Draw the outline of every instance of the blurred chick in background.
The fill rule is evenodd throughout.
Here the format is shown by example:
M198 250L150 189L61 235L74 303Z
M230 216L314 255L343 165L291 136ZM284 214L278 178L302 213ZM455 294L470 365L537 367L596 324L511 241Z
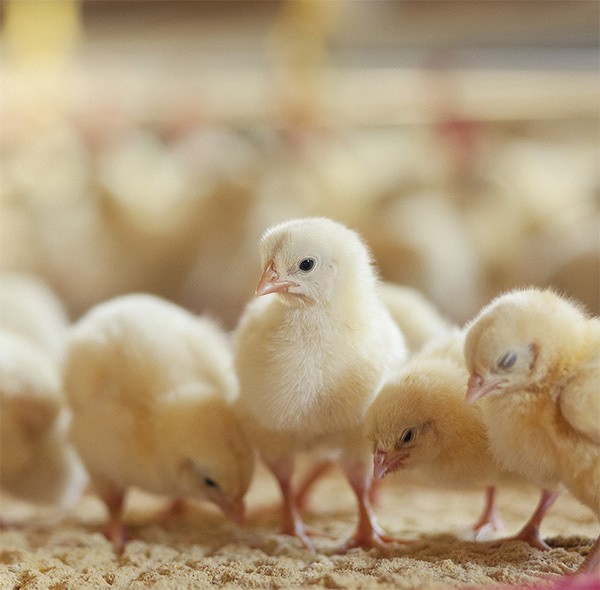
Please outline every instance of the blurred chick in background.
M60 509L71 508L82 494L88 481L83 467L68 439L70 414L62 392L59 368L52 357L16 334L0 329L0 489L20 500L35 503L52 505Z
M380 282L378 289L379 295L391 314L404 336L409 353L414 354L424 346L451 332L452 328L451 322L444 317L434 304L427 299L421 292L416 289L389 282Z
M82 494L87 481L84 469L67 437L70 415L62 389L60 378L60 364L63 358L69 324L67 315L61 301L49 287L39 279L27 274L5 273L0 276L0 489L18 499L38 504L51 505L62 510L72 507Z
M240 381L240 396L236 406L249 437L277 479L284 498L283 532L298 536L308 548L313 548L299 515L291 485L295 457L300 451L311 450L338 451L341 466L358 500L359 520L355 535L343 549L355 546L383 546L383 535L375 521L368 498L370 483L370 456L362 422L366 409L384 380L405 361L406 349L402 335L377 294L377 280L368 250L359 236L339 223L323 218L304 218L289 221L271 228L265 233L260 243L263 272L256 290L258 298L247 306L235 334L235 363Z
M88 470L94 487L108 508L110 519L104 533L120 550L127 539L123 521L123 508L127 489L136 487L151 493L176 497L190 497L215 503L229 517L240 525L245 517L243 500L253 473L253 453L230 406L238 392L229 340L212 320L193 315L173 304L150 295L130 295L111 300L92 309L75 325L70 336L64 374L65 388L73 410L72 438Z
M69 320L65 306L55 293L40 279L32 275L21 273L5 273L0 275L0 327L20 337L43 351L57 362L63 357Z
M366 415L366 433L373 446L374 458L374 477L379 480L388 474L401 469L416 470L428 484L464 489L487 486L486 505L481 517L473 527L477 538L483 537L490 530L496 530L502 526L494 507L495 484L507 479L507 473L495 463L490 452L484 423L479 409L465 403L464 398L468 377L462 353L464 335L457 328L452 334L440 338L412 357L399 373L386 383L371 405Z
M468 328L465 343L465 357L470 375L467 399L473 403L482 397L481 406L493 454L505 468L520 474L544 489L541 503L530 524L517 537L541 548L545 546L539 537L539 524L562 485L600 518L600 319L587 316L577 304L550 291L531 288L503 294L484 307ZM600 570L600 537L598 537L581 569Z

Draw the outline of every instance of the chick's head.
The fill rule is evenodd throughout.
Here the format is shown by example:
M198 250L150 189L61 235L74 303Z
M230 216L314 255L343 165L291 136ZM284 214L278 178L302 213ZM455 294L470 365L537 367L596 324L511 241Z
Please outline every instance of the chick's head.
M550 379L559 379L565 367L569 366L577 352L577 343L582 337L585 316L577 306L551 291L532 289L514 291L500 296L486 306L467 328L465 343L465 358L470 375L466 399L472 402L488 394L496 395L540 387Z
M446 411L444 396L446 389L445 377L429 370L425 366L403 373L385 385L367 412L366 421L366 432L373 445L374 461L374 478L379 479L390 473L402 468L411 468L423 465L435 459L444 445L444 431L443 416Z
M275 293L282 295L285 302L294 305L298 305L328 301L344 285L370 285L374 283L375 277L369 252L359 235L341 224L325 218L304 218L292 220L270 228L262 237L260 245L263 273L256 289L257 296Z
M200 407L188 408L183 404L170 414L175 420L171 425L171 442L170 449L166 449L169 454L177 489L183 495L212 502L218 506L224 514L237 524L242 526L244 519L244 497L250 485L254 467L254 453L228 403L223 398L215 397L205 401Z

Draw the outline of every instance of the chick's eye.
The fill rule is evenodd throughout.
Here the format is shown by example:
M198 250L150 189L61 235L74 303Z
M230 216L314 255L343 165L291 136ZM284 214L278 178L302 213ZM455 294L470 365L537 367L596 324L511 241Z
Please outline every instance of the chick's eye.
M312 258L305 258L300 262L298 266L300 270L304 272L308 272L312 270L316 261Z
M497 364L498 368L505 370L510 369L515 363L517 359L517 355L514 351L509 351L504 354L498 359Z
M410 429L407 429L402 433L401 440L403 444L408 444L415 440L415 432L413 428L408 428Z
M212 479L207 477L205 478L204 479L204 484L208 487L214 488L218 487L218 484Z

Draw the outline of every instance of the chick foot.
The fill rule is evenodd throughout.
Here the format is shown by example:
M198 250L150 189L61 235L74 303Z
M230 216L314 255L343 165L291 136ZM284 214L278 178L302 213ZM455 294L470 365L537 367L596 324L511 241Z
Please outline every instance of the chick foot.
M368 466L361 464L348 464L343 466L348 480L356 496L359 513L359 518L356 531L352 538L339 548L335 553L345 553L351 549L359 547L366 548L377 548L386 556L390 555L387 544L396 540L386 534L377 522L370 501L370 495L372 484Z
M281 533L296 537L301 541L303 545L313 553L316 553L314 546L311 541L303 523L298 509L296 503L296 498L293 492L291 484L291 478L293 471L293 461L286 459L271 465L271 469L277 480L283 497L282 513L282 526Z
M492 546L498 546L506 541L517 540L523 541L529 544L529 545L542 551L548 551L550 548L541 537L539 529L542 520L546 513L555 501L559 494L555 491L543 490L541 497L533 514L521 530L514 536L506 538L494 543Z
M472 527L475 534L475 540L479 541L485 538L489 532L504 530L504 526L495 507L495 494L496 490L495 486L488 486L486 489L486 503L482 514L476 523Z
M103 496L103 500L109 512L109 519L107 525L102 529L102 533L113 546L118 556L122 553L127 542L131 537L124 524L122 518L125 493L122 491L117 491Z

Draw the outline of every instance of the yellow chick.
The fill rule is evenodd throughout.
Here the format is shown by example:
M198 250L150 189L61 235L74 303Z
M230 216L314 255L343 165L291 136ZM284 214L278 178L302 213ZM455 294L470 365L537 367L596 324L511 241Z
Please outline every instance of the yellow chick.
M283 532L295 535L312 548L295 504L291 484L295 455L301 451L335 452L358 501L359 519L355 535L342 550L355 546L383 546L382 532L377 525L367 496L370 484L370 456L368 442L363 434L363 419L370 402L389 375L404 362L406 351L403 336L377 294L378 282L367 247L355 232L327 218L301 218L282 223L267 230L260 242L263 272L256 290L257 299L250 302L241 318L235 336L235 361L240 384L240 395L237 407L247 433L278 480L284 499Z
M485 508L481 517L473 527L477 537L490 529L498 529L501 525L494 507L495 484L506 478L506 473L495 463L489 450L485 427L479 408L466 404L464 398L468 377L462 354L463 333L457 329L450 334L432 343L412 358L399 373L384 386L368 410L366 417L366 433L373 446L374 458L374 477L379 480L389 473L402 469L416 470L433 485L448 486L461 489L487 486Z
M58 367L48 355L22 338L4 330L0 330L0 483L2 490L19 499L35 503L50 504L64 509L73 505L83 492L87 479L84 469L67 437L70 414L62 392Z
M122 521L123 502L128 488L136 487L151 493L211 501L239 525L243 522L244 510L243 500L253 474L253 452L231 408L237 389L230 344L222 330L209 319L198 317L171 303L151 295L135 294L116 298L96 306L75 325L70 335L64 374L65 389L73 409L72 438L87 468L96 490L108 507L110 518L105 534L119 549L124 545L125 531Z
M421 292L414 288L389 282L382 282L378 285L379 294L385 305L403 333L409 353L414 353L430 342L452 331L452 324L441 313Z
M465 343L465 357L470 375L467 399L472 402L482 398L481 407L494 457L506 468L520 474L543 489L541 502L529 523L518 537L544 549L543 541L539 537L539 524L562 484L600 518L600 319L587 316L579 306L549 290L531 288L507 293L498 297L485 307L468 327ZM598 568L600 564L600 536L582 568Z
M61 359L63 354L69 322L68 315L62 302L52 290L40 279L32 275L17 273L3 273L0 277L0 327L27 340L57 360Z

